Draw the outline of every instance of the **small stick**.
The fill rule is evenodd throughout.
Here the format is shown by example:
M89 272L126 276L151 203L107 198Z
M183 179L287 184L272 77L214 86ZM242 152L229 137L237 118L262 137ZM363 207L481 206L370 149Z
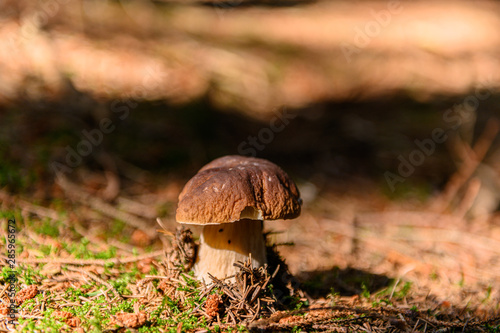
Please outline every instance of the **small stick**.
M4 191L0 189L0 198L4 201L12 202L18 205L20 208L37 215L41 217L45 217L50 218L54 220L58 220L59 218L57 212L51 209L36 205L35 205L23 200L14 199L11 195Z
M103 259L87 259L65 258L20 258L16 259L17 262L29 264L50 263L68 264L75 265L97 265L102 266L107 265L112 263L117 264L122 264L140 261L146 259L162 256L164 254L164 250L159 250L154 252L142 255L136 256L132 256L123 258Z
M67 194L84 203L85 203L94 209L110 217L118 219L133 227L137 228L147 234L150 238L154 239L157 235L156 231L152 228L143 220L135 216L120 210L104 201L85 192L75 184L71 183L66 177L61 174L57 174L56 182Z
M478 195L479 191L481 187L481 181L475 177L470 180L468 185L464 196L457 208L454 215L462 219L463 219L466 214L472 207Z
M122 299L121 295L120 295L112 285L100 278L96 275L92 273L82 269L76 267L68 266L67 268L68 270L78 272L86 275L93 279L95 281L104 285L109 288L118 299Z
M228 313L230 316L232 320L234 325L236 325L236 321L235 317L233 313L230 309L228 309Z
M262 287L261 286L257 286L257 287L253 293L252 298L251 298L249 303L253 303L258 296L260 292L262 289Z
M486 127L474 146L472 151L465 142L461 143L466 146L465 150L469 151L468 158L470 159L465 160L461 168L456 171L450 178L442 193L437 197L431 206L431 210L436 211L442 211L446 209L459 190L470 177L484 158L487 152L491 146L500 129L500 124L498 120L493 119L488 122Z
M251 321L254 321L257 317L260 311L261 306L260 301L260 299L257 299L257 311L256 309L254 317L252 317Z

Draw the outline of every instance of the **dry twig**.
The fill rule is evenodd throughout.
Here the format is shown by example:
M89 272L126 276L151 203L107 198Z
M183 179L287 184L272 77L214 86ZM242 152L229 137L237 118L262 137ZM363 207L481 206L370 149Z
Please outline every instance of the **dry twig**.
M153 240L157 235L156 231L143 220L133 215L119 210L110 204L84 191L76 185L72 183L63 175L59 174L57 178L57 182L68 195L102 213L110 217L118 219L123 221L131 226L139 229L148 235Z
M86 270L71 266L67 266L66 268L71 271L78 272L82 274L86 275L95 281L107 287L108 287L108 289L112 291L116 298L121 300L123 298L122 297L116 290L113 286L96 275Z
M83 266L88 265L96 265L103 266L111 264L122 264L140 261L146 259L152 258L159 257L164 255L164 250L159 250L157 251L137 256L132 256L123 258L103 259L87 259L65 258L19 258L16 260L20 263L30 264L51 263L79 265Z
M473 173L484 158L500 130L499 120L493 119L488 122L484 131L472 149L468 145L468 144L458 139L458 143L462 145L462 149L465 150L461 155L466 156L462 163L461 167L450 178L444 190L438 197L433 199L433 202L430 207L431 211L443 212L447 208L460 189Z

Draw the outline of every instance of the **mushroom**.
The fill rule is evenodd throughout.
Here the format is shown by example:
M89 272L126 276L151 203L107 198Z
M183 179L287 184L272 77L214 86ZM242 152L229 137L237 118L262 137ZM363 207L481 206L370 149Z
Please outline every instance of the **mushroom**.
M236 268L233 264L238 261L244 261L251 257L253 267L259 267L267 263L266 256L265 240L262 233L264 220L291 219L300 215L301 201L297 186L280 167L264 159L234 155L221 157L204 166L185 186L179 196L179 202L175 217L179 223L201 225L203 229L200 238L200 245L194 267L195 277L210 283L208 273L220 279L236 274Z

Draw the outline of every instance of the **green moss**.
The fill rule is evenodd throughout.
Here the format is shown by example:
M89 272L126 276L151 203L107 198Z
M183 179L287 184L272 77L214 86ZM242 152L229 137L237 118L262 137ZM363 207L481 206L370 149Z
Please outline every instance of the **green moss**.
M19 319L19 327L23 327L19 332L53 332L55 333L60 331L64 327L69 328L65 323L61 322L51 316L47 316L37 321L34 319L28 318L30 319Z
M46 219L43 219L41 224L37 223L38 224L33 224L34 229L37 233L55 238L59 237L59 228L61 224L59 221L55 221L49 218L44 218Z

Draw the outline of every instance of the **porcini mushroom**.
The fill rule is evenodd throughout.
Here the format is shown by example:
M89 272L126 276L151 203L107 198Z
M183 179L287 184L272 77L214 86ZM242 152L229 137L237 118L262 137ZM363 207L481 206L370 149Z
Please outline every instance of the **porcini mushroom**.
M208 273L220 279L236 274L236 268L232 265L238 261L246 261L251 255L253 267L259 267L266 263L265 239L262 233L264 220L291 219L299 216L301 208L301 199L296 185L280 167L264 159L245 157L234 155L219 158L204 166L185 186L179 196L179 202L175 219L180 223L202 225L203 229L200 239L200 245L194 267L195 277L206 282L211 282Z

